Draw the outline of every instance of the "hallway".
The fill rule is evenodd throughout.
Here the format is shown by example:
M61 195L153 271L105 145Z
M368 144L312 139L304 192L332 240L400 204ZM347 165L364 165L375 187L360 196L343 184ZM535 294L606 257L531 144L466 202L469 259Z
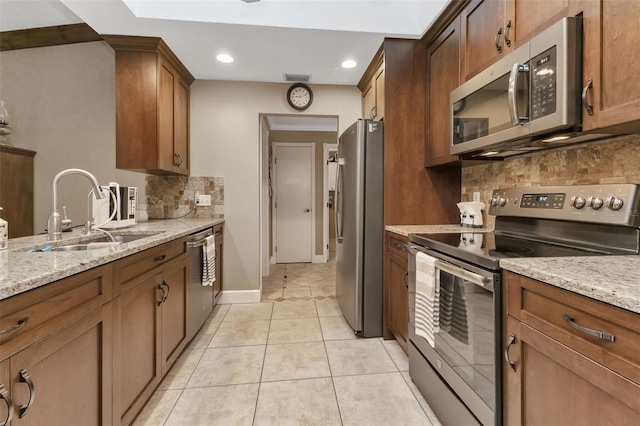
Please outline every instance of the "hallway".
M384 341L380 338L361 339L355 336L342 316L335 298L335 262L323 264L298 264L272 265L270 277L263 279L263 303L218 305L198 334L185 350L136 421L137 425L438 425L430 409L409 378L407 357L396 341Z

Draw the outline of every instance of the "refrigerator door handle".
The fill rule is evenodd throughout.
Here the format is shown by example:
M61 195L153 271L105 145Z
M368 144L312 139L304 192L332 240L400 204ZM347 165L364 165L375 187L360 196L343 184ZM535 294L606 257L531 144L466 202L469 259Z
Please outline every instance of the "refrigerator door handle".
M343 239L343 214L342 210L343 200L343 175L344 159L339 157L338 161L336 182L335 213L336 231L336 235L337 243L342 243Z

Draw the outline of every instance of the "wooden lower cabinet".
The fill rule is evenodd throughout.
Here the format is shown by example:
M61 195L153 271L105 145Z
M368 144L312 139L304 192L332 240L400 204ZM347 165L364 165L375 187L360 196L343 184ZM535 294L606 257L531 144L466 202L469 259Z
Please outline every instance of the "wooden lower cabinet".
M504 396L504 419L506 425L626 425L637 424L640 414L640 384L637 380L637 367L636 354L626 348L637 348L640 343L637 332L640 327L637 315L521 276L506 273L507 313L504 335L505 354L512 366L505 360L503 364ZM591 328L610 331L616 336L616 341L610 342L574 329L564 320L562 311L568 313L578 324ZM619 325L609 321L619 315L632 319Z
M215 300L217 301L223 288L223 224L219 224L214 227L214 231L216 248L215 271L215 280L213 285L214 295Z
M112 372L111 341L112 337L111 306L107 304L92 312L77 321L18 353L8 360L10 375L11 398L14 406L12 425L111 425L111 411L103 408L111 406L112 400L111 385ZM0 369L6 371L8 367L4 364Z
M114 401L113 408L114 424L130 424L152 394L164 375L175 361L186 345L187 331L187 257L181 257L169 263L163 268L162 272L145 279L113 300L114 318Z
M406 352L407 351L408 329L408 263L407 256L402 247L409 241L406 237L387 231L386 242L384 288L384 325L383 329L387 332L386 338L394 337Z
M13 409L13 404L9 393L10 391L10 383L9 360L4 360L6 361L0 362L0 424L7 424L9 420L9 411Z

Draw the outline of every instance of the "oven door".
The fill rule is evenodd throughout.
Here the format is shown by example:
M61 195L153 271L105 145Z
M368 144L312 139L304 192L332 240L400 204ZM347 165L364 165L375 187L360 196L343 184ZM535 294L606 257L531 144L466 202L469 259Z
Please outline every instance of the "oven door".
M409 305L410 339L418 350L440 377L480 422L485 425L500 424L501 412L501 377L498 345L500 341L501 300L500 293L501 273L482 269L426 248L414 245L409 245ZM435 258L435 275L439 283L439 295L437 303L439 307L439 331L435 332L434 346L415 332L415 314L416 268L415 257L418 250Z

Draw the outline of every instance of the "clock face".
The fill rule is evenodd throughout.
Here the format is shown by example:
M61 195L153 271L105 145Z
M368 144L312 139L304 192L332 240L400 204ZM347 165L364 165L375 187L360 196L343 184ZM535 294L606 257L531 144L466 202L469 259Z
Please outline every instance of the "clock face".
M289 89L287 97L289 104L295 109L299 110L303 110L307 108L311 105L313 97L312 93L310 88L303 84L299 83L291 86Z

